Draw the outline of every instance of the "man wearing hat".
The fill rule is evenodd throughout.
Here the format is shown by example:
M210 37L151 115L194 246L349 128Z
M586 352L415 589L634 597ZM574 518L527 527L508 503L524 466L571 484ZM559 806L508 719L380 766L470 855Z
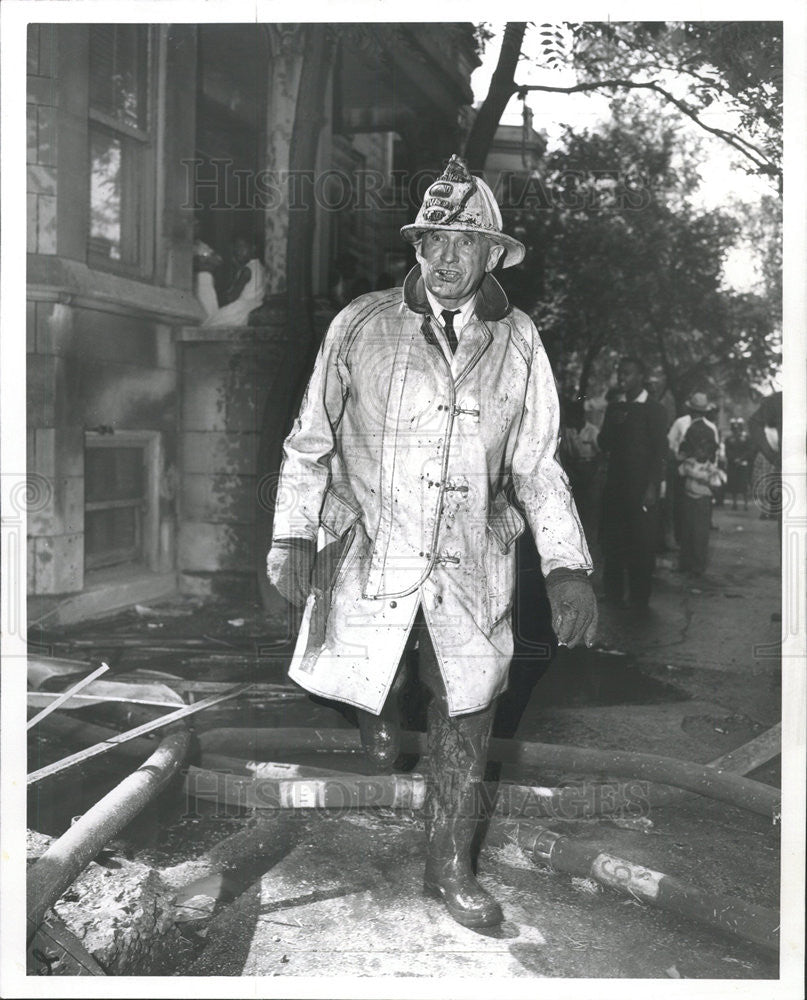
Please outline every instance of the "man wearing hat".
M380 770L391 770L399 748L398 693L405 679L405 652L417 643L419 679L429 689L428 750L431 771L425 804L427 843L425 893L443 899L452 917L468 927L491 926L504 919L498 903L476 882L471 865L471 842L480 817L479 798L496 698L505 690L513 647L512 617L516 539L525 529L525 519L508 497L517 496L538 546L559 642L592 644L596 627L596 604L588 576L593 566L565 476L557 460L558 402L551 370L534 324L511 305L491 272L500 260L505 268L522 261L524 245L503 233L500 212L490 189L454 155L440 178L429 187L415 223L402 228L402 236L416 247L417 263L400 287L362 295L336 316L324 340L299 415L285 443L268 569L269 578L289 601L306 607L289 676L309 691L356 707L363 745Z
M713 432L716 448L718 447L719 437L717 426L707 417L710 409L710 403L706 394L702 392L694 392L685 404L686 412L675 420L670 427L667 435L669 451L668 460L668 481L671 485L671 494L674 536L676 542L680 547L682 531L682 515L684 507L684 490L683 481L677 473L679 463L688 456L680 452L687 432L694 421L700 421Z
M693 421L700 420L713 432L716 444L719 439L718 428L708 417L711 407L710 403L706 394L702 392L694 392L686 403L686 413L674 421L668 432L668 443L670 451L677 457L686 434Z

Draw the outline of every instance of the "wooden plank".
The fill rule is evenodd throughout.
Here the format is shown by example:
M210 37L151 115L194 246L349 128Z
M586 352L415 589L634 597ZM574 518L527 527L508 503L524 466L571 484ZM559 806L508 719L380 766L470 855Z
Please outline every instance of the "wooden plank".
M781 723L778 723L754 739L710 762L708 766L720 771L724 771L746 775L750 772L755 770L781 754Z
M252 637L247 640L228 640L212 636L194 637L163 636L158 629L152 629L147 632L131 635L116 635L78 638L66 637L50 640L43 636L38 642L47 642L61 650L76 651L76 655L85 656L94 651L109 652L120 650L128 656L143 656L147 658L158 653L174 653L189 658L204 658L223 662L274 658L283 659L291 655L292 641Z
M144 668L136 668L116 674L116 680L134 685L158 682L183 695L212 694L226 691L235 681L244 679L236 676L226 681L213 681L184 678L176 675ZM250 697L276 698L280 699L293 698L303 699L309 697L309 693L289 682L268 682L254 682L249 693Z
M164 679L163 683L177 691L184 694L192 693L201 694L219 693L227 690L229 686L227 682L189 680L173 680ZM250 697L255 696L285 698L309 698L308 692L294 687L271 683L255 682L251 686Z
M111 681L100 680L94 682L79 693L73 692L67 700L58 692L28 691L27 698L29 707L39 707L50 704L54 699L60 699L61 707L65 710L75 710L82 707L110 702L149 705L171 709L184 705L183 696L172 687L160 681L144 680L139 683L126 682L116 679ZM222 685L222 691L233 685Z
M59 701L58 706L56 702L63 696L52 692L29 692L27 694L27 705L32 708L47 706L48 710L54 711L50 706L60 707L66 711L74 711L86 707L110 704L144 705L153 707L174 708L179 704L185 704L179 695L170 699L151 696L147 693L143 695L132 694L74 693L70 695L69 704Z
M87 686L107 671L109 667L105 662L102 665L64 692L56 696L36 715L27 722L27 730L32 729L35 725L73 697L81 690ZM29 699L32 695L38 696L29 691Z
M251 687L250 683L236 686L223 693L214 695L120 734L120 735L92 746L30 773L26 781L29 786L104 753L121 744L164 727L216 704L236 697Z

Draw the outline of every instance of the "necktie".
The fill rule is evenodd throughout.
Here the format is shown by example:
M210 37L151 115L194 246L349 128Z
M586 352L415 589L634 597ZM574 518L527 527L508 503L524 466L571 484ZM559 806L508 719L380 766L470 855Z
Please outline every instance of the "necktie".
M458 345L458 340L453 326L454 318L460 310L448 311L450 310L444 310L440 313L444 323L444 329L447 341L452 355L454 354Z

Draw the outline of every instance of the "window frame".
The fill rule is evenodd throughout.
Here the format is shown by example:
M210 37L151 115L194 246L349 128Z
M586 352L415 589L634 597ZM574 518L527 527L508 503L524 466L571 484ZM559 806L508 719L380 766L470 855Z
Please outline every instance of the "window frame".
M94 573L113 565L140 564L148 570L157 571L159 567L160 473L162 466L162 437L160 431L138 430L116 430L110 435L94 431L85 431L84 450L92 448L120 448L133 447L143 450L144 480L144 500L116 500L85 503L84 510L96 510L126 507L137 507L140 511L136 530L139 537L139 552L132 558L113 563L95 561L93 566L87 569L87 573Z
M87 234L86 245L87 263L92 268L134 278L153 279L155 266L156 197L156 163L158 99L158 42L155 26L148 26L145 76L146 86L146 128L141 129L132 124L91 106L88 87L87 174ZM117 260L93 250L91 230L92 196L92 167L90 153L93 132L109 135L121 142L121 169L129 171L137 186L134 192L122 192L122 196L135 201L134 207L121 208L121 221L130 219L135 232L125 232L121 225L121 259ZM87 71L89 77L89 49L87 59ZM115 28L127 26L115 24Z

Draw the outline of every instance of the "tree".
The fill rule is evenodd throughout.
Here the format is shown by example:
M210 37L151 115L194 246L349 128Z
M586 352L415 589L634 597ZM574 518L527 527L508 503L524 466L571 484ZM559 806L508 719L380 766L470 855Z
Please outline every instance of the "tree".
M515 80L518 58L513 58L512 45L503 48L491 88L477 115L486 123L470 133L466 149L472 153L475 166L480 170L489 149L482 146L483 135L493 136L486 122L507 94L524 96L530 91L567 93L604 91L616 94L642 90L674 108L705 131L720 138L740 154L750 171L776 178L781 192L782 114L782 29L778 22L609 22L539 26L544 67L572 66L578 74L578 83L567 86L520 84ZM738 129L731 131L708 124L702 112L718 101L739 114ZM516 22L507 40L516 38L523 25Z
M766 195L756 204L751 206L745 205L736 207L736 214L742 214L746 244L756 249L759 261L760 285L766 299L768 308L780 325L782 318L782 267L783 263L782 226L782 203L780 199Z
M697 186L697 149L682 145L674 123L627 102L614 107L614 118L596 131L567 129L559 148L548 156L539 186L527 184L517 195L508 221L520 228L529 249L525 272L533 276L531 302L518 301L518 295L531 282L516 283L507 271L501 278L519 306L531 309L561 384L568 393L586 394L600 361L621 353L637 354L661 367L678 406L703 381L738 384L757 380L776 361L777 321L763 294L736 295L722 287L723 259L742 231L739 219L726 211L693 209L689 198Z
M481 171L484 167L485 161L501 117L514 92L513 83L524 37L527 26L527 22L509 22L505 27L499 58L492 77L488 93L474 120L471 130L465 144L464 155L471 171Z

